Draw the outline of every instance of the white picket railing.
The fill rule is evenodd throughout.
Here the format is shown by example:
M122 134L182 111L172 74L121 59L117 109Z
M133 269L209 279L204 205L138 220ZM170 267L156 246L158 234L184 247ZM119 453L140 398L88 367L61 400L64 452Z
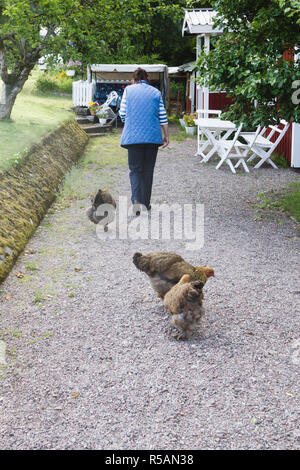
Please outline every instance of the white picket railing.
M95 83L86 81L80 80L72 83L72 98L73 106L88 106L89 102L93 101L94 92L95 88Z

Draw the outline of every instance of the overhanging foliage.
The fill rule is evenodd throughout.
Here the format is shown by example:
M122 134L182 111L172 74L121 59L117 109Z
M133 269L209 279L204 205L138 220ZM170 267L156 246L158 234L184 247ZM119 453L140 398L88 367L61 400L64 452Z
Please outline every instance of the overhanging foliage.
M212 40L212 49L208 55L202 54L198 62L198 69L200 73L199 84L208 86L213 90L225 90L229 96L234 96L234 103L228 111L227 118L238 121L242 120L250 126L255 126L260 123L268 124L283 119L300 122L300 110L299 101L295 92L296 81L300 80L300 65L293 60L294 47L300 44L300 2L295 0L273 0L269 1L261 0L217 0L211 3L218 12L218 24L223 26L224 34Z

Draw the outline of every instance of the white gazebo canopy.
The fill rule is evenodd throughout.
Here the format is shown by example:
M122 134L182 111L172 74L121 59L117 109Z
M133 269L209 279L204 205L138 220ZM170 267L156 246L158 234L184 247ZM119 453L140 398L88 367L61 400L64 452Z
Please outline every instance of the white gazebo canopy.
M140 67L144 69L148 72L150 79L154 80L158 80L162 82L164 88L167 92L168 84L168 69L167 65L163 64L92 64L87 66L87 79L90 83L94 79L102 81L128 81L132 79L133 72Z
M185 14L182 31L182 36L196 36L196 61L202 52L207 53L210 51L210 40L211 36L220 35L223 33L223 29L219 27L214 27L214 21L218 11L211 9L195 9L191 10L185 10ZM199 109L209 109L209 88L197 86L197 105Z
M135 71L139 66L148 72L164 72L167 65L163 64L91 64L90 67L92 72L126 72L131 73Z
M186 10L183 24L182 33L183 36L190 35L197 35L218 33L222 33L223 31L221 28L217 27L214 28L214 20L217 14L216 10L210 9L194 9L192 10Z

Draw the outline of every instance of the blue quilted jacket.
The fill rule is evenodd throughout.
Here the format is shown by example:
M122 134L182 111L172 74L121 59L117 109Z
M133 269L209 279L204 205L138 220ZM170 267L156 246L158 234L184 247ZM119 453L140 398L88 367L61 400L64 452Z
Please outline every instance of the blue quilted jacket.
M121 141L121 146L125 146L134 144L149 143L161 145L163 144L161 129L161 124L159 116L160 108L161 94L159 90L144 81L126 87L126 93L124 93L121 105L120 116L125 123L122 134ZM126 112L122 116L122 108L125 109L125 102L126 104Z

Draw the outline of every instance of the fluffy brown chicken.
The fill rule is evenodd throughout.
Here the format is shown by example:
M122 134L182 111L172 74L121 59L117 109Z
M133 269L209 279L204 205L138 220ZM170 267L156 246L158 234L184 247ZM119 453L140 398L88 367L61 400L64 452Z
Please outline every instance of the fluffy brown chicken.
M92 207L88 208L86 212L88 217L90 221L96 224L101 223L104 225L104 230L107 231L108 229L107 225L114 220L115 215L115 211L105 211L103 215L96 214L98 207L104 204L108 204L115 208L116 208L116 203L114 199L106 188L103 190L100 189L91 197Z
M171 317L171 322L179 332L172 335L177 339L185 339L189 338L197 326L204 314L205 310L203 306L203 289L204 283L201 281L197 281L191 282L191 277L189 274L182 276L181 280L167 292L164 298L164 307Z
M133 262L138 269L146 273L150 279L152 286L157 293L159 297L163 299L166 293L174 286L178 283L184 274L189 274L191 281L202 281L204 285L208 278L214 275L214 271L212 268L204 266L194 266L186 261L179 255L173 252L163 251L161 252L156 252L143 255L140 253L135 253L133 256Z

